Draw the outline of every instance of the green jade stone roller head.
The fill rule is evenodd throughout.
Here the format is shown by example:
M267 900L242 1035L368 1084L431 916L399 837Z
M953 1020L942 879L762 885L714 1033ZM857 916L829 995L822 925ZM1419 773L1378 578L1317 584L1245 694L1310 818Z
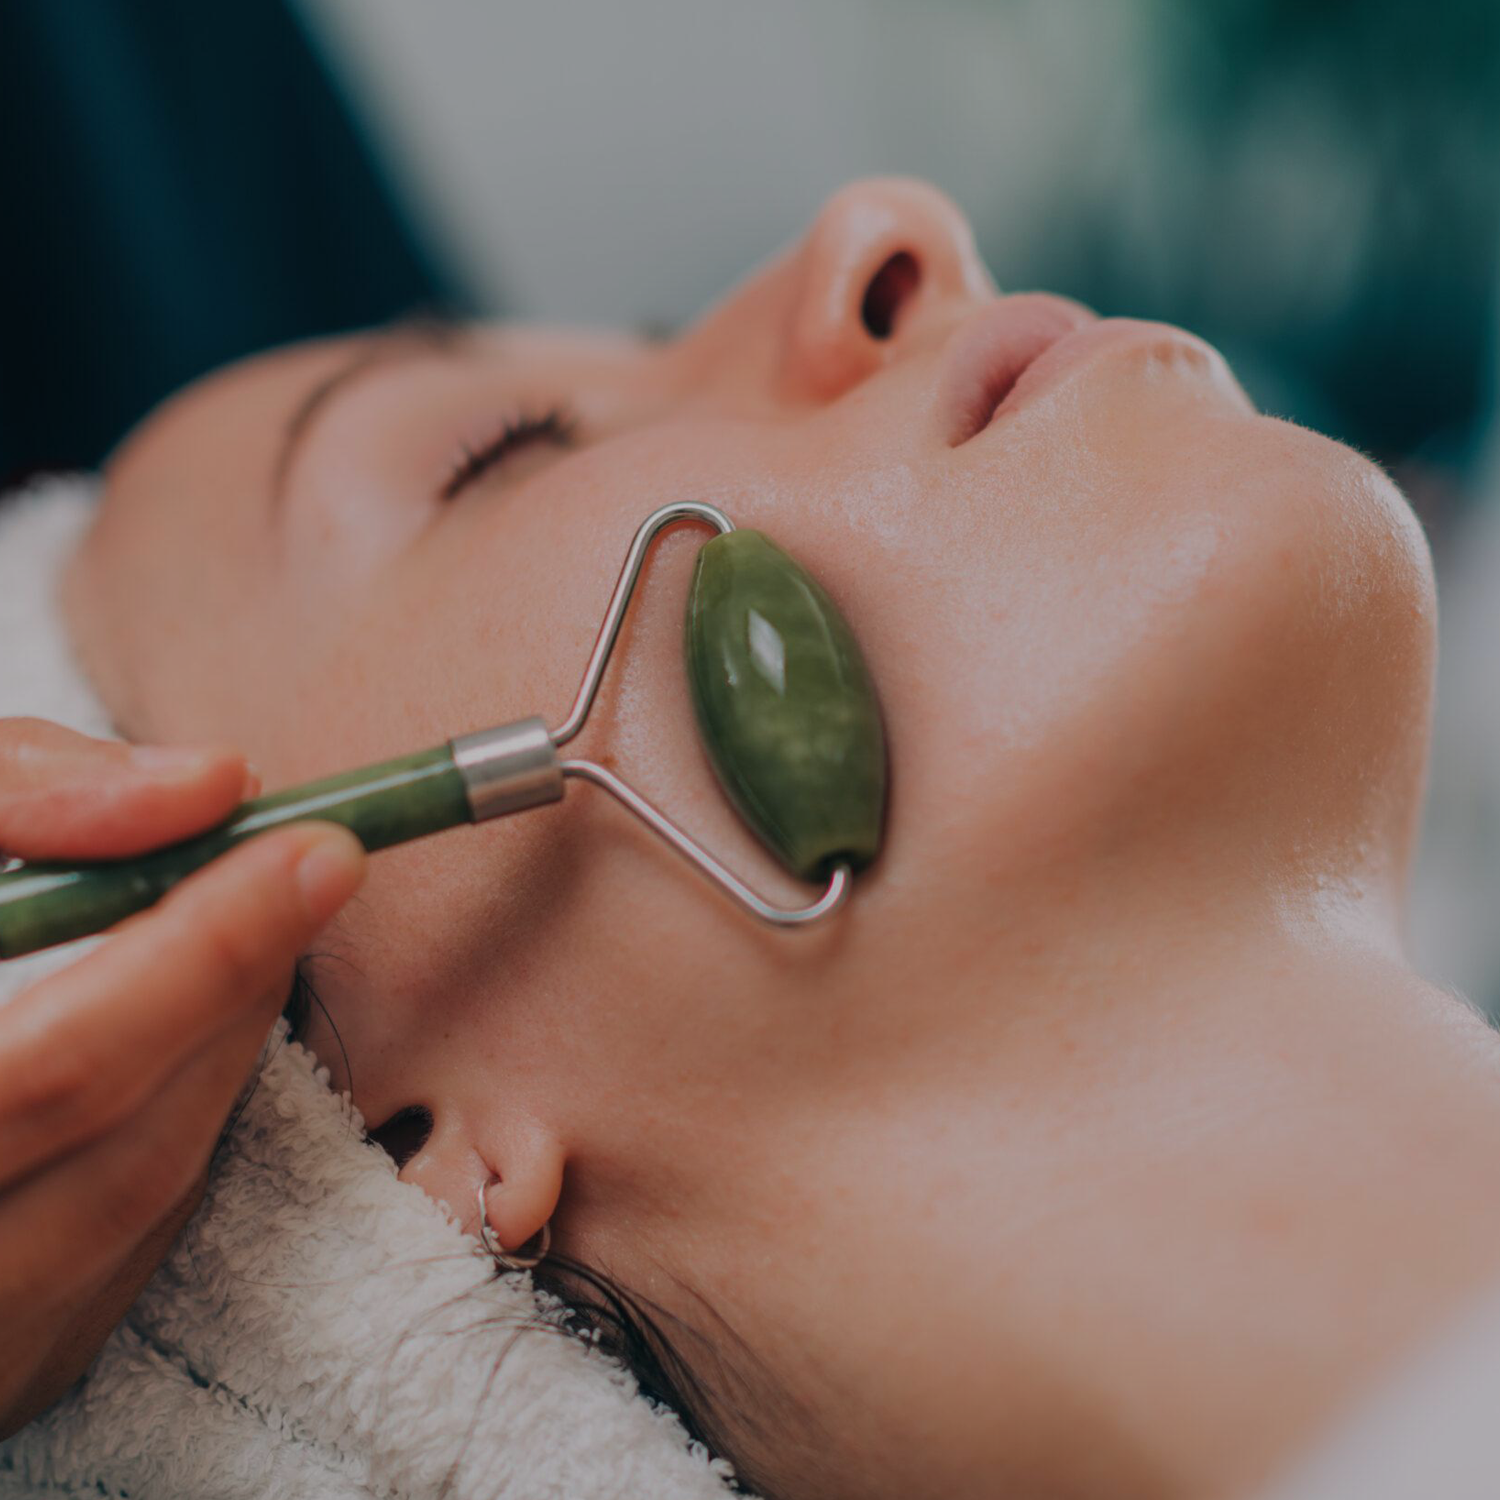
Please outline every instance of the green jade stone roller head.
M0 961L99 932L153 904L190 873L257 833L294 821L327 820L349 827L371 852L442 830L560 801L568 777L591 781L619 799L749 914L783 929L806 926L843 905L853 872L870 864L880 849L888 775L883 728L874 686L851 630L825 591L797 562L758 531L737 529L723 512L706 503L684 502L661 507L644 520L632 542L570 713L555 730L537 716L460 736L440 746L255 799L207 833L134 859L76 865L0 864ZM557 751L578 733L588 716L650 544L666 527L685 520L707 524L720 533L699 550L691 583L684 637L687 674L700 736L720 783L747 825L792 874L824 886L812 904L789 909L769 904L613 772L589 760L560 758Z
M880 847L886 771L883 731L873 684L851 630L827 594L805 570L759 531L738 530L710 541L697 555L685 623L685 654L691 694L702 740L723 788L745 821L791 872L806 880L823 880L840 861L858 869L872 862Z

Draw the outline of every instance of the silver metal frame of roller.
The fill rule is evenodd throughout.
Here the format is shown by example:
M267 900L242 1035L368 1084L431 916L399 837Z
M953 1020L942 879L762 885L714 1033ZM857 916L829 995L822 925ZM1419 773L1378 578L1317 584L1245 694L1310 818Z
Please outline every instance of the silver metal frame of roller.
M452 739L453 760L463 779L475 823L563 799L566 777L583 779L607 790L744 910L762 922L781 928L801 928L834 912L845 902L853 875L848 862L835 866L819 899L804 907L782 908L764 900L662 812L605 767L584 759L558 759L557 750L578 734L588 718L648 550L660 532L676 522L693 521L709 525L722 534L736 529L728 517L715 506L699 502L679 502L660 507L645 519L633 539L570 712L561 725L549 731L543 718L533 716Z

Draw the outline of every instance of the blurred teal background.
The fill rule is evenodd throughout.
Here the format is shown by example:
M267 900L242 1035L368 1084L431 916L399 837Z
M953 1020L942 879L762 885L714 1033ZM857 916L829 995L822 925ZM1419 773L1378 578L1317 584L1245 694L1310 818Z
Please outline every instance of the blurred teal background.
M1431 815L1414 901L1413 944L1427 970L1500 1011L1500 447L1495 423L1500 294L1500 4L1489 0L702 0L564 0L526 7L480 0L136 0L8 0L0 10L0 186L9 210L0 471L97 459L127 421L198 370L256 346L440 302L511 316L630 324L680 324L794 234L839 183L867 172L915 172L945 187L973 218L985 256L1003 287L1060 289L1100 309L1179 321L1219 344L1264 407L1352 442L1392 469L1429 529L1444 586L1444 646Z
M137 0L0 0L0 351L0 492L35 468L92 465L156 400L200 373L260 346L383 317L406 304L441 300L449 280L416 223L401 208L345 105L336 74L324 65L296 17L275 0Z

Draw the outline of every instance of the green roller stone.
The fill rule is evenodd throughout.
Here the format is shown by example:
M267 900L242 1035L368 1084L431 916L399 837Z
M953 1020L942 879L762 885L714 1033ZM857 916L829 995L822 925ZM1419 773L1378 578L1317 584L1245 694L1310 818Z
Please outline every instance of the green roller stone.
M792 873L807 880L823 879L840 860L860 869L876 858L882 838L887 772L884 732L874 685L851 629L823 588L797 562L759 531L736 529L705 544L696 557L685 623L686 666L695 713L707 754L725 791L749 826Z

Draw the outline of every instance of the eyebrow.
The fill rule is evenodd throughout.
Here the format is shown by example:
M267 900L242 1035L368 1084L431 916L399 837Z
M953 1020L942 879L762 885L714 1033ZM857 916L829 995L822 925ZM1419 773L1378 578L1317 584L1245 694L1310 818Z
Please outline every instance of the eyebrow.
M368 371L455 347L462 340L463 326L427 315L402 321L363 338L351 358L323 377L300 399L288 416L272 473L271 499L273 512L280 505L292 465L320 416L327 410L334 397L350 387Z

